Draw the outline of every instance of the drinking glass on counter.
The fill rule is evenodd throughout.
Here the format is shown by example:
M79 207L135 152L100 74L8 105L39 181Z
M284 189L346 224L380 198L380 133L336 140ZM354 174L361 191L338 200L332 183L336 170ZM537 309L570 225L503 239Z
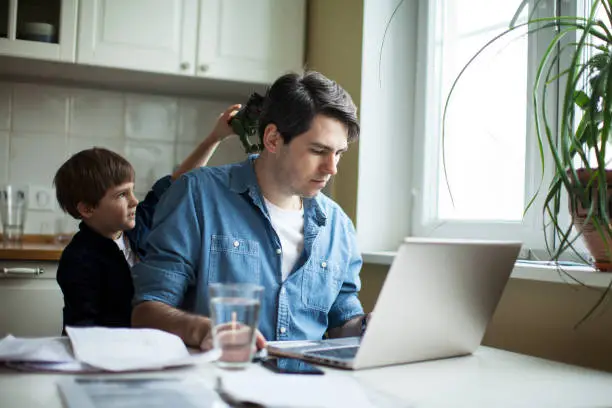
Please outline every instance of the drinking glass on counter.
M9 184L0 187L0 217L2 224L3 241L7 242L20 242L23 235L27 209L28 190L27 186L21 185Z

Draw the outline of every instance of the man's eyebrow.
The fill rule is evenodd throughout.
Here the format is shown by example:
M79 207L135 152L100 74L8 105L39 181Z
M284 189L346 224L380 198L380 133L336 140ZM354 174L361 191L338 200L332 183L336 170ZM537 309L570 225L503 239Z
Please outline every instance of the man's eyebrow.
M331 147L317 142L312 142L311 145L312 147L316 147L327 151L334 151L336 150ZM347 151L348 150L348 146L341 149L337 150L337 152L341 152L343 153Z

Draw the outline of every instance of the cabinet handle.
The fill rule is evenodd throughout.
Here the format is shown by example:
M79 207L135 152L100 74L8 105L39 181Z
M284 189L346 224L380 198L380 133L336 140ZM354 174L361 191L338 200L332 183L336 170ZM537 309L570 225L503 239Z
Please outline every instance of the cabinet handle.
M44 273L44 268L39 267L31 268L23 268L17 267L15 268L2 268L3 273L6 275L10 274L27 275L39 275L43 273Z
M180 64L180 68L183 70L188 70L190 66L191 65L187 62L184 62Z
M199 68L201 72L207 72L209 69L209 65L207 64L201 64Z

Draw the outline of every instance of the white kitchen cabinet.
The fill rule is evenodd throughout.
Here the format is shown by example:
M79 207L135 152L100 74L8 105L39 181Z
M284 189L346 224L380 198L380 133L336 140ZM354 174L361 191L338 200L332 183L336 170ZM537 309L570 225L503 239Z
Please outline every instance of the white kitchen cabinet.
M198 61L197 75L211 78L260 83L272 83L278 76L290 71L301 72L304 58L306 13L306 0L201 0L197 57Z
M90 0L80 2L77 56L77 63L152 72L176 74L242 82L269 83L287 71L301 71L304 57L306 10L306 0Z
M21 337L48 336L61 336L62 326L63 295L60 288L56 281L56 275L58 262L48 261L8 261L0 260L0 338L8 334Z
M77 0L6 0L0 2L0 55L70 62L75 62L77 15Z
M77 57L77 63L135 70L188 75L195 75L195 52L197 45L198 0L87 0L80 3Z

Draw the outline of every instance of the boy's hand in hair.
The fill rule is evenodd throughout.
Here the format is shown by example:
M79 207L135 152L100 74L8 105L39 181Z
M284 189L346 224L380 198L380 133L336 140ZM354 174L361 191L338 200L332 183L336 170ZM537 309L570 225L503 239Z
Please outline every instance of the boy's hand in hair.
M228 122L239 110L242 105L236 104L230 106L218 117L214 127L211 132L191 153L178 167L173 173L171 179L175 180L184 173L202 166L206 166L220 142L229 136L234 133Z
M222 113L218 117L215 126L208 137L211 141L220 142L226 138L234 133L233 129L229 124L230 119L238 112L241 107L241 104L235 104L230 106Z

